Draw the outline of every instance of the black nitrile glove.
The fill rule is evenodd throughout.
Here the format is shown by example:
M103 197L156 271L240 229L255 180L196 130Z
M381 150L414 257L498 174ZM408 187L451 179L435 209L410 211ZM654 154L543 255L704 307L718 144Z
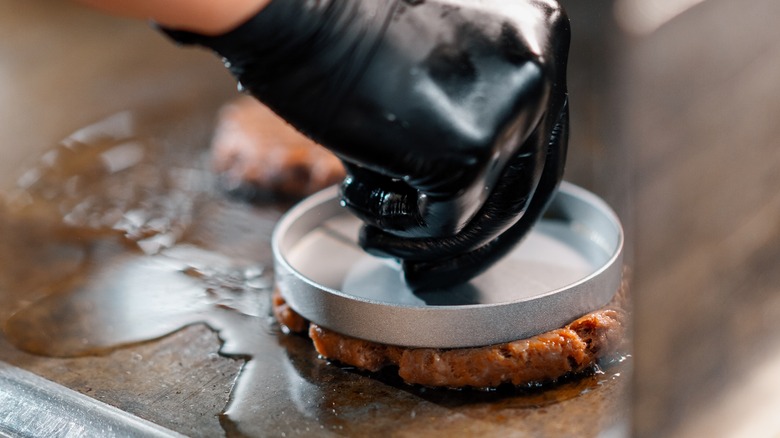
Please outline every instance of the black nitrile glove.
M342 203L365 222L360 243L368 252L401 259L408 284L414 289L444 287L469 280L489 267L517 243L541 216L561 180L566 155L568 114L565 74L569 40L568 20L558 4L551 0L274 0L251 20L222 36L210 37L170 30L165 31L179 42L202 44L218 52L244 88L308 136L333 151L345 162L348 174L342 186Z

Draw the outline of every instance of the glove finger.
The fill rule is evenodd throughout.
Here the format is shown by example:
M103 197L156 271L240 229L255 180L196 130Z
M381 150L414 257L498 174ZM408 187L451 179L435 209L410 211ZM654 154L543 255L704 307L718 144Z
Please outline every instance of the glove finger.
M412 239L450 236L463 227L456 222L462 219L460 214L462 210L461 206L469 195L437 197L424 194L401 179L391 177L352 163L344 162L348 174L341 186L341 204L348 208L369 227L382 230L398 239Z
M564 111L562 121L557 124L552 137L556 147L550 147L544 170L537 188L533 195L527 208L521 218L507 230L484 245L472 251L446 259L433 261L416 261L408 260L403 262L403 269L406 281L411 289L416 290L447 288L467 281L483 272L508 253L528 232L543 214L553 197L562 176L566 152L566 139L568 135L568 112Z
M520 220L529 204L531 194L536 187L543 169L547 172L552 171L560 179L565 159L567 138L568 114L568 106L564 103L554 126L545 120L527 141L543 143L533 150L547 150L547 152L533 155L523 153L513 157L508 164L497 185L476 217L469 222L460 233L452 237L419 239L403 239L386 232L376 227L366 226L361 230L360 244L367 252L380 256L400 258L408 262L431 262L473 251L491 241L506 231ZM550 165L546 164L549 159Z
M457 235L438 238L403 238L392 234L374 226L366 226L361 229L360 244L367 252L378 256L398 258L409 261L431 261L473 250L496 237L518 220L526 208L540 171L534 172L536 158L531 156L521 156L513 159L508 165L498 185L476 216Z
M421 227L423 222L417 204L418 192L400 180L389 177L348 162L344 162L347 175L341 186L341 199L342 205L348 208L356 216L369 226L397 232L402 232Z

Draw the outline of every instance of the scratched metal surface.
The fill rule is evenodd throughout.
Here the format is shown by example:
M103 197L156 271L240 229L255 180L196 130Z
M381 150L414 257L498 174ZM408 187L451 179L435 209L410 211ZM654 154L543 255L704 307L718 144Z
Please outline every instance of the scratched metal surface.
M15 436L45 436L62 438L92 436L114 437L133 436L164 437L180 437L181 435L102 403L26 371L0 362L0 435Z

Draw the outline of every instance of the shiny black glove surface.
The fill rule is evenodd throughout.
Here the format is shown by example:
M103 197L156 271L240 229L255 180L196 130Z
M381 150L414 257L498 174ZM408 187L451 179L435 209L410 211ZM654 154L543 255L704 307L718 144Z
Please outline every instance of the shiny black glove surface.
M243 87L297 128L337 154L344 161L349 173L342 186L342 203L365 222L360 244L371 253L402 259L407 282L413 289L441 287L465 281L486 269L522 238L543 212L561 179L565 159L568 125L565 73L569 38L568 21L559 6L551 0L276 0L236 30L217 37L205 37L185 32L167 31L178 42L203 44L220 53Z

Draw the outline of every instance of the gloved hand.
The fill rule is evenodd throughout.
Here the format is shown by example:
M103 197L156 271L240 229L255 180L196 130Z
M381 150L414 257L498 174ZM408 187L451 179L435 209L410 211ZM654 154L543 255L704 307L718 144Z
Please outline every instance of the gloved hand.
M210 37L168 29L167 33L179 42L202 44L218 52L243 87L298 129L334 152L343 160L349 173L342 186L342 203L365 222L360 243L370 253L402 259L406 282L414 289L443 287L469 280L499 259L526 234L546 208L562 176L567 145L568 113L565 74L569 40L568 20L558 4L552 0L275 0L247 22L222 36Z

